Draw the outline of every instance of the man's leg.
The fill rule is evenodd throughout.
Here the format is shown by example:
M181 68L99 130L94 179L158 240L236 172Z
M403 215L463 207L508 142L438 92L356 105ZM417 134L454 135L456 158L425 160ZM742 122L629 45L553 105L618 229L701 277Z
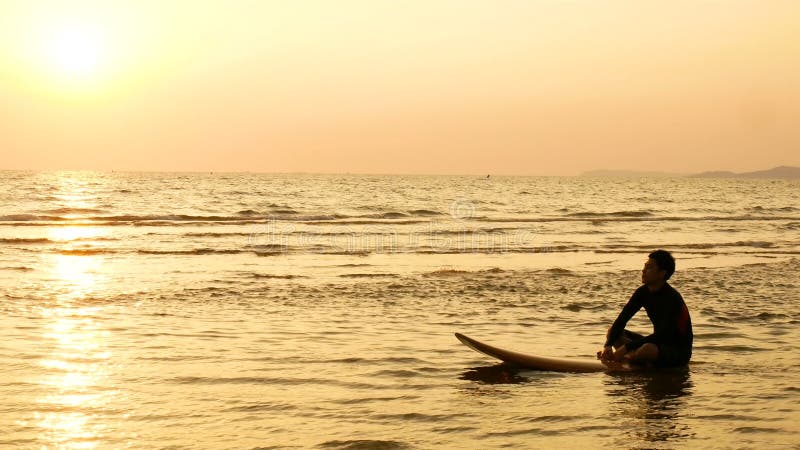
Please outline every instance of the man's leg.
M646 343L634 351L629 354L629 358L631 361L642 362L657 362L659 355L659 349L657 345L652 343Z
M625 329L620 337L612 343L612 345L616 351L622 346L630 342L643 338L644 336L640 334ZM606 334L610 333L610 328Z

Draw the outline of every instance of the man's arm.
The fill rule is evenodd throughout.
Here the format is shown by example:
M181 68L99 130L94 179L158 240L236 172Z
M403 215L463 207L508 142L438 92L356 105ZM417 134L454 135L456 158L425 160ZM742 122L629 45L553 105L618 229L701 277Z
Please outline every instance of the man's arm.
M674 341L677 335L679 329L683 307L683 301L679 294L677 300L669 303L669 307L663 316L658 318L659 322L659 326L654 326L654 332L651 334L640 339L625 344L627 351L633 351L647 343L657 343Z
M630 352L637 349L646 343L654 343L658 342L658 337L654 332L653 334L646 336L641 339L629 342L624 345L625 349Z
M628 321L641 309L642 305L641 298L639 294L639 290L635 291L614 322L609 331L607 337L604 347L608 348L621 336Z

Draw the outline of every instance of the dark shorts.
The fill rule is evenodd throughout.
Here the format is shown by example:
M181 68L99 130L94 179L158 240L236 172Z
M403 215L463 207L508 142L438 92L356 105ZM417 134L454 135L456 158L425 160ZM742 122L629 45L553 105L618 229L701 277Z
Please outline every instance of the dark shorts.
M685 347L675 346L668 344L660 343L656 343L658 350L658 359L655 363L655 367L679 367L687 365L691 357L691 347ZM623 336L632 341L641 339L646 337L638 333L632 332L624 329Z

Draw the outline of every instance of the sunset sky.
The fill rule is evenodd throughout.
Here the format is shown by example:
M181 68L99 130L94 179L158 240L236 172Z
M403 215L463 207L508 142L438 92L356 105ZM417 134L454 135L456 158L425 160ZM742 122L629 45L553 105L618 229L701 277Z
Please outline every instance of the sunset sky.
M717 169L743 171L800 163L800 1L704 1L468 1L50 1L0 1L0 169L81 169L114 170L567 175L601 168L690 172Z

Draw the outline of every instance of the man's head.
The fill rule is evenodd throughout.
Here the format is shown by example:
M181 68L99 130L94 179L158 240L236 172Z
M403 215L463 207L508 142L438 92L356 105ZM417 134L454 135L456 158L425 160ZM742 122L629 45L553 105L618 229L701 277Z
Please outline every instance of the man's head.
M675 261L671 254L665 250L656 250L648 255L648 261L646 262L642 271L642 284L649 284L665 282L671 277L675 270Z

